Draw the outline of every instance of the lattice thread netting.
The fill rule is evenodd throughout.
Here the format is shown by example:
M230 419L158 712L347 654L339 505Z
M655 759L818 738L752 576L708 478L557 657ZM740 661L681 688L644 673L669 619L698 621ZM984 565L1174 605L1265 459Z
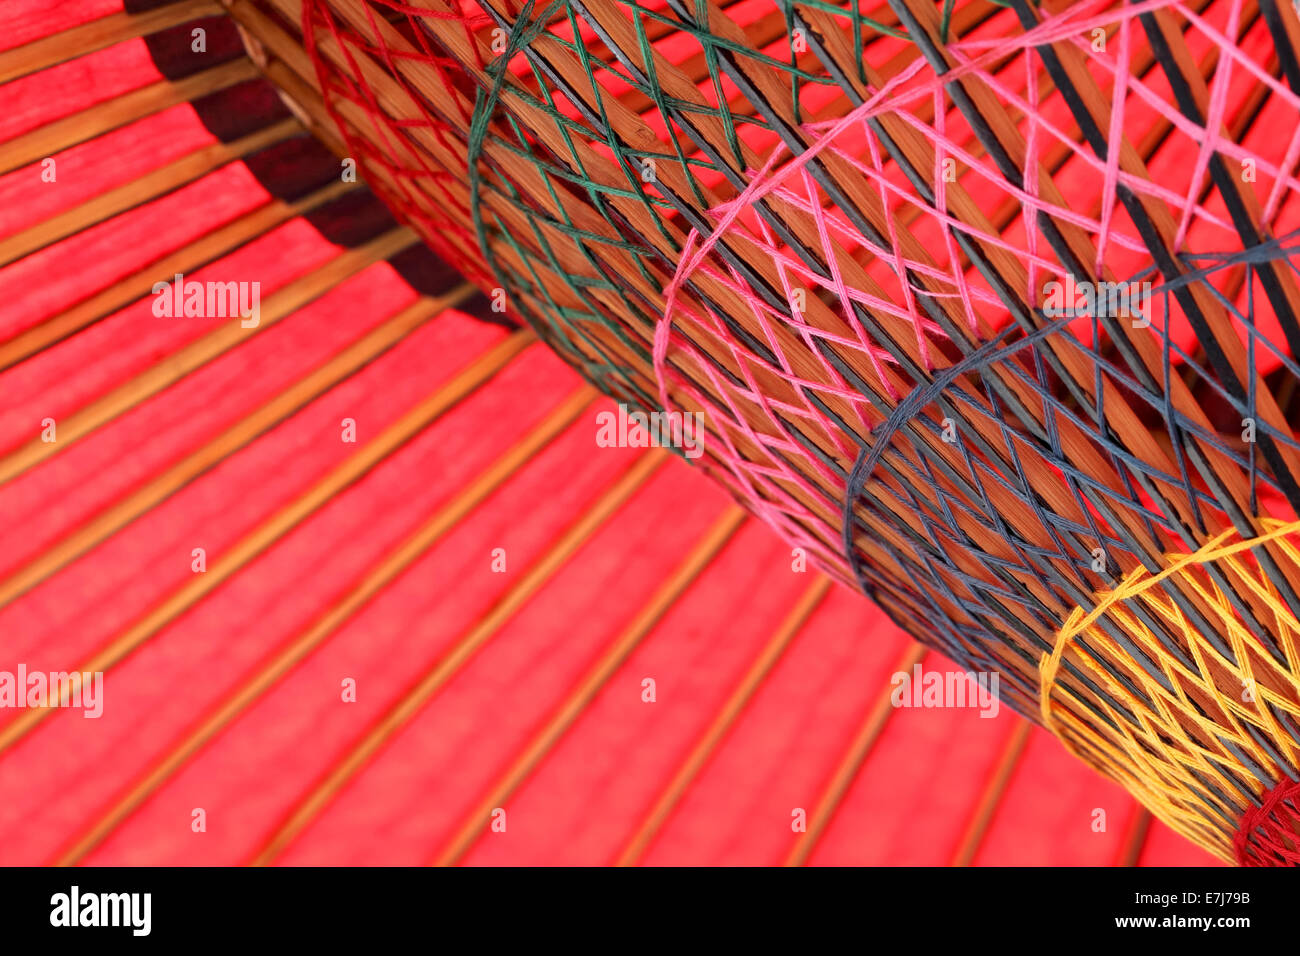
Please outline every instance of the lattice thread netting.
M322 101L371 185L444 256L505 302L599 388L641 410L704 413L704 468L829 572L872 596L906 629L972 670L998 670L1008 702L1051 728L1079 755L1118 779L1178 830L1222 856L1280 855L1279 786L1300 778L1300 521L1300 448L1293 433L1300 350L1298 161L1300 157L1300 26L1290 5L1239 0L1032 3L553 0L549 1L262 0L256 5L301 28Z

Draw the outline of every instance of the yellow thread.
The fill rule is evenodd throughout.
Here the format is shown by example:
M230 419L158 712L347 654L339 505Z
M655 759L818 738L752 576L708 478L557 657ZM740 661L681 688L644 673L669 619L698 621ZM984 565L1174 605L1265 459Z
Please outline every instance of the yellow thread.
M1099 597L1091 613L1075 607L1058 633L1052 651L1039 661L1041 721L1077 755L1124 785L1162 821L1209 851L1229 860L1244 787L1256 796L1266 787L1242 762L1241 755L1275 780L1285 775L1273 752L1292 767L1300 766L1300 749L1273 711L1300 718L1300 623L1248 552L1267 543L1287 580L1300 580L1300 549L1289 538L1300 532L1300 521L1261 520L1263 535L1243 541L1232 528L1217 535L1192 554L1166 555L1167 566L1154 576L1140 566ZM1284 663L1271 656L1241 621L1217 582L1197 569L1212 564L1242 602L1247 603L1280 646ZM1180 592L1231 649L1233 659L1225 658L1188 618L1171 593ZM1100 625L1104 618L1154 664L1169 686L1154 677ZM1058 679L1067 652L1104 693L1094 695L1081 681ZM1193 667L1176 658L1152 629L1152 624L1181 645ZM1099 721L1086 702L1106 715L1115 726Z

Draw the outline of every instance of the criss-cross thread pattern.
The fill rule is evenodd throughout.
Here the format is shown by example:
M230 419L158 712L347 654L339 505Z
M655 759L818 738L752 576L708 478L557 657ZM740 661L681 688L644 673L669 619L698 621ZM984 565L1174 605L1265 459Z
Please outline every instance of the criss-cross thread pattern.
M1074 614L1088 615L1133 576L1159 580L1160 604L1091 619L1110 652L1059 658L1051 698L1098 741L1162 702L1154 691L1208 647L1228 673L1244 673L1252 654L1291 674L1278 608L1300 613L1300 580L1271 524L1300 516L1300 450L1291 425L1300 370L1300 278L1296 275L1300 84L1290 5L1229 0L1035 3L719 3L702 0L480 0L474 3L307 0L304 16L326 95L388 199L430 239L458 245L457 259L605 392L641 408L705 413L704 464L752 509L841 579L858 585L917 637L973 669L999 669L1009 703L1030 716L1043 713L1039 665ZM1260 725L1272 748L1227 770L1237 782L1226 799L1190 787L1184 832L1200 840L1206 799L1234 820L1290 770L1291 725L1280 719ZM1201 555L1227 535L1250 543L1256 578L1207 558L1196 575L1160 576L1171 554ZM1192 741L1227 705L1196 698L1162 730ZM1294 702L1295 690L1279 676L1275 697Z

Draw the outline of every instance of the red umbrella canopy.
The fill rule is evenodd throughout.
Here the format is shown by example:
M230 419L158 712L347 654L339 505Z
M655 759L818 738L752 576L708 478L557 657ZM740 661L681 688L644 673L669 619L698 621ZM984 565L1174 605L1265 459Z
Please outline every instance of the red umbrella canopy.
M683 462L657 447L601 447L598 415L617 410L399 226L280 100L216 3L12 0L0 8L0 647L0 862L12 864L1185 864L1212 862L993 698L952 705L955 665L917 647L874 606L826 578Z

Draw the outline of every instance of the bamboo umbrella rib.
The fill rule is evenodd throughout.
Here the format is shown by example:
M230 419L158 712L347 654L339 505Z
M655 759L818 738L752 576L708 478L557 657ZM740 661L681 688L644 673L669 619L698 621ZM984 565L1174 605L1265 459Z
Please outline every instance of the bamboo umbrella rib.
M162 80L35 129L0 146L0 174L5 174L163 110L257 77L257 72L250 60L241 57L177 81Z
M404 228L398 228L337 256L324 267L290 283L267 298L262 308L260 322L255 328L244 328L237 318L173 353L164 360L63 419L59 424L60 441L46 442L37 437L20 446L0 460L0 486L45 460L238 345L249 337L258 334L369 266L389 258L415 242L414 234Z
M950 862L951 866L968 866L975 857L987 833L993 817L1018 766L1033 726L1017 716L1014 727L969 819Z
M456 307L477 290L464 283L436 299L422 298L384 322L220 434L90 518L65 537L0 582L0 608L8 604L98 544L118 532L195 479L373 361L444 310Z
M178 273L188 274L281 225L361 187L355 183L333 182L293 202L274 199L114 283L45 322L0 343L0 372L10 368L148 294L160 275L170 277Z
M436 866L455 865L481 836L494 808L503 804L523 783L559 741L623 663L669 610L674 602L694 583L712 560L733 537L748 516L744 509L731 505L711 526L667 579L660 586L629 624L554 711L546 723L529 741L473 809L467 814L451 840L431 858Z
M579 388L525 436L477 476L362 577L352 589L215 706L200 721L172 744L166 753L125 789L112 806L79 834L56 858L57 865L74 865L135 812L141 804L239 716L340 629L567 428L598 396L594 389L587 386Z
M267 865L273 862L335 797L345 784L373 758L389 739L419 713L426 703L533 597L591 537L665 462L669 454L659 447L644 453L598 498L523 575L520 580L413 685L356 744L349 749L300 800L252 858L251 865Z
M0 241L0 267L8 264L59 241L197 180L223 166L305 131L295 119L286 119L229 143L214 142L181 158Z
M312 486L253 529L210 564L206 573L194 576L91 656L78 670L93 672L108 671L166 626L174 622L274 544L389 457L422 431L490 380L536 338L529 330L519 330L480 356L437 391L416 405ZM65 706L65 700L44 707L27 709L0 730L0 755L45 720L53 706Z
M647 814L643 818L616 859L616 866L634 866L643 856L680 801L787 649L829 592L830 578L819 575L774 632L732 693L665 786Z
M887 685L878 697L816 802L807 822L807 830L797 835L784 863L787 867L804 865L821 838L862 765L873 749L895 709L891 700L893 688ZM910 672L911 668L922 660L929 651L919 644L910 644L891 672Z
M0 54L0 84L32 74L116 44L156 33L193 20L220 13L221 9L216 0L183 0L139 13L118 12L17 47Z
M1125 834L1119 855L1115 865L1122 867L1133 867L1137 866L1148 839L1152 820L1151 812L1139 804L1135 809L1134 817Z

